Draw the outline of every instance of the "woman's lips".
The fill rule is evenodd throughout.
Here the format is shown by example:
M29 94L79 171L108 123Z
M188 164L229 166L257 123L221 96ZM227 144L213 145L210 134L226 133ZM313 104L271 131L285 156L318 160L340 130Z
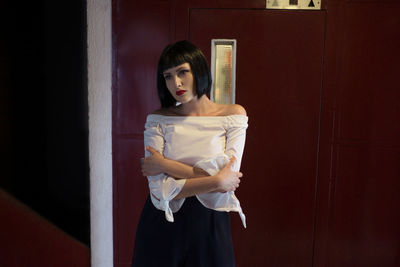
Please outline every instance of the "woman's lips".
M176 93L176 95L180 96L186 92L186 90L178 90Z

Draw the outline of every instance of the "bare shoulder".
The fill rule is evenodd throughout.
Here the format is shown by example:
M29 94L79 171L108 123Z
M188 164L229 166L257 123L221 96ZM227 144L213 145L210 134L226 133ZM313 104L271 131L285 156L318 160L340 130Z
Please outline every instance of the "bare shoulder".
M224 113L227 115L247 115L247 113L244 107L238 104L229 104L231 105L226 105L226 109Z

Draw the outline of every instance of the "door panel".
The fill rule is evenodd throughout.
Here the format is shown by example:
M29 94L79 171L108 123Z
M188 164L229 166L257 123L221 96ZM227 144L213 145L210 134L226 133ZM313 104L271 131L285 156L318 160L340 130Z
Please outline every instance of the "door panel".
M127 267L131 265L136 229L141 211L149 192L146 178L141 175L139 160L143 155L144 151L143 140L143 132L146 115L159 107L156 85L156 69L158 58L163 49L169 41L169 24L170 18L168 1L149 1L141 2L135 1L115 0L113 4L113 101L113 205L114 249L114 266Z
M243 229L237 214L232 214L232 233L234 241L237 266L312 266L314 225L316 204L315 197L318 150L321 86L323 58L325 12L299 11L295 12L281 11L233 9L192 9L190 13L189 39L204 51L206 58L210 59L211 39L224 38L237 40L237 51L236 102L246 107L249 118L249 125L245 151L242 164L243 182L237 193L247 218L247 229Z
M237 102L245 106L250 117L247 142L242 167L245 176L237 193L248 219L248 229L243 229L237 215L233 213L233 235L238 266L311 266L311 258L314 254L313 266L399 266L399 215L398 211L399 189L399 91L398 67L399 51L399 1L385 0L330 0L321 2L323 6L329 6L329 17L322 11L264 11L265 1L255 0L242 1L228 0L186 0L133 2L125 0L114 0L113 5L113 94L114 248L115 266L130 266L135 230L148 189L140 171L138 158L143 154L143 126L145 115L159 106L155 86L155 67L162 48L169 42L189 38L203 49L209 59L211 38L234 38L238 39ZM323 95L320 89L322 64L325 68ZM326 46L323 42L325 20L326 24ZM326 47L324 63L322 59L322 47ZM314 198L317 194L318 206Z
M342 33L339 52L335 57L330 55L329 62L338 61L339 71L336 82L337 94L335 137L333 141L332 187L330 207L328 246L328 254L324 259L331 266L349 267L354 266L372 267L377 266L393 267L400 266L400 215L399 211L400 195L400 102L400 79L399 72L400 50L400 7L399 2L388 2L382 6L382 1L348 1L345 6L346 15L343 19L344 29Z

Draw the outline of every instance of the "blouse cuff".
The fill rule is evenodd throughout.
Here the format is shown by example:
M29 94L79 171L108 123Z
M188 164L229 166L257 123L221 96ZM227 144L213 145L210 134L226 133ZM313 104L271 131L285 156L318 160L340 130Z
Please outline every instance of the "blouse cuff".
M174 199L179 193L182 189L187 179L174 179L163 174L155 176L149 176L149 186L151 194L151 199L154 206L158 209L165 211L166 220L170 222L174 222L173 212L177 212L184 202L184 198L180 199Z
M238 212L243 224L244 228L246 228L246 218L243 212L239 201L235 195L233 191L223 193L217 192L213 192L197 195L198 200L206 207L212 209L219 211L226 212L234 211ZM202 169L210 175L214 175L218 173L228 163L229 159L228 155L224 154L220 154L213 158L207 159L202 160L196 163L194 166Z
M211 176L216 174L225 167L225 166L229 161L229 156L225 154L220 154L216 156L215 157L198 161L198 162L193 166L199 168L207 172Z

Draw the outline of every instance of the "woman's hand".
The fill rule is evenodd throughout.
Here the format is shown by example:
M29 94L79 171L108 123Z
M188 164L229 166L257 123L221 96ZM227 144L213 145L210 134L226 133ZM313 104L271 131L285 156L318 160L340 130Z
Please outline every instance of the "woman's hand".
M216 176L218 180L219 188L216 192L221 192L234 191L239 187L240 179L243 175L241 172L236 172L232 170L232 166L236 160L236 158L232 157L226 166L220 171L216 174Z
M148 150L151 154L152 155L145 158L140 158L141 164L141 170L143 175L146 176L152 176L157 175L164 172L164 164L165 160L164 156L152 147L148 146L146 148L147 152Z

